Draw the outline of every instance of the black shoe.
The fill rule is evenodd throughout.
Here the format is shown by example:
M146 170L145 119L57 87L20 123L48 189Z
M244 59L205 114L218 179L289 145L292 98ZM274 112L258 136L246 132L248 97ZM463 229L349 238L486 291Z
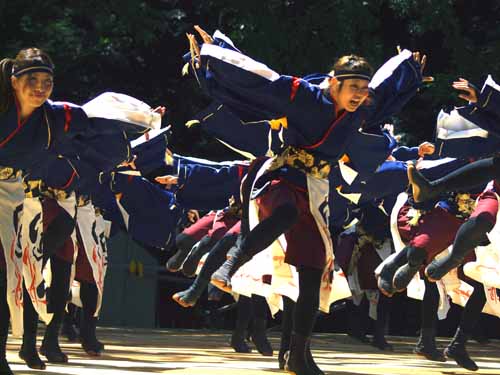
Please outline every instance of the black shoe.
M347 335L351 338L355 340L365 344L369 344L370 342L369 338L366 335L352 332L348 332Z
M78 342L79 334L79 332L75 325L69 322L64 321L60 332L66 337L69 342Z
M7 361L6 358L2 358L1 360L0 358L0 374L3 375L12 375L14 374L11 370Z
M393 346L386 341L384 337L380 338L376 338L374 337L371 341L371 345L383 351L394 351L394 350Z
M409 182L412 188L413 199L416 203L423 202L427 201L436 197L440 194L440 190L433 186L416 168L414 164L409 164L407 171Z
M444 354L446 357L454 359L458 365L468 370L473 371L477 371L478 367L476 363L471 359L466 349L466 345L468 338L467 334L459 327L452 341L444 351Z
M409 264L405 264L397 270L394 276L392 284L395 291L400 292L405 290L415 275L418 271L420 269L421 265L411 267Z
M171 298L175 301L180 305L185 308L194 306L203 293L209 282L208 280L200 277L197 277L191 286L186 290L175 293Z
M325 375L323 371L319 368L314 359L310 348L310 339L309 339L307 344L306 351L306 360L308 367L312 370L313 370L316 375Z
M285 354L286 363L285 364L285 370L293 373L296 375L317 375L316 371L310 367L306 358L307 347L309 338L295 333L293 333L291 338L290 351Z
M273 356L273 349L270 343L267 338L266 333L266 326L267 322L266 319L255 319L254 322L253 331L251 335L251 339L259 353L264 356Z
M388 297L392 297L392 295L396 292L393 286L393 279L395 274L399 267L403 266L407 262L407 258L406 247L404 249L388 258L384 263L378 274L376 274L377 282L378 287L382 294Z
M435 259L426 267L425 272L426 277L431 281L437 281L443 278L448 272L462 264L464 258L451 253L439 259Z
M177 250L177 252L167 261L166 265L166 269L170 272L175 272L179 271L183 263L187 257L191 250L191 248L185 248L181 249L181 248Z
M83 340L82 338L82 347L85 352L90 356L95 357L101 356L101 355L104 350L104 344L103 344L95 338L94 340Z
M238 251L234 251L234 255L227 259L221 267L212 275L211 280L211 284L228 293L232 291L231 284L231 278L242 265L248 262L252 258L245 254L238 247Z
M191 277L195 276L199 263L202 257L210 250L210 246L195 246L192 250L187 257L182 265L182 273L187 277Z
M47 358L48 363L68 363L68 356L64 353L62 351L59 346L58 342L51 342L43 341L40 349L40 353Z
M465 347L460 346L452 344L446 348L445 347L444 354L446 357L454 359L458 365L470 371L477 371L479 368L475 362L471 359Z
M244 335L238 334L234 332L233 333L232 337L231 335L230 346L238 353L251 353L252 351L251 349L246 342Z
M22 359L26 364L29 368L40 370L45 370L46 366L39 356L37 351L36 350L27 350L22 347L18 354L20 359Z
M420 337L418 341L416 346L413 351L415 354L423 356L427 359L433 361L442 362L446 362L446 358L443 354L442 351L437 349L435 339L435 328L422 328L420 333Z

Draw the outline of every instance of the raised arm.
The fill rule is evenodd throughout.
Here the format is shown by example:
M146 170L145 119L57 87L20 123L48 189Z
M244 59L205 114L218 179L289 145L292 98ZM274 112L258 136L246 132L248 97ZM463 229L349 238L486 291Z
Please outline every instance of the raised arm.
M397 55L387 61L375 74L369 84L371 104L369 106L368 127L377 125L381 123L388 117L400 111L405 104L414 96L424 81L433 81L432 77L423 77L422 73L426 60L426 56L421 56L419 52L412 53L408 50L403 50Z

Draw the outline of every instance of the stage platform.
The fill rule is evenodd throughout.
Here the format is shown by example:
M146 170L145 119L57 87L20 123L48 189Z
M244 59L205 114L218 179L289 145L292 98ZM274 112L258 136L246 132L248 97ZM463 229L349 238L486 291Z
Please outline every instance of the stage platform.
M14 372L18 374L116 375L168 374L211 375L249 375L286 373L278 370L277 350L274 357L264 357L255 352L251 354L237 354L228 345L230 332L178 330L153 330L113 328L98 328L98 335L107 348L101 357L93 358L87 356L81 349L80 344L68 343L65 339L61 339L63 350L69 355L70 363L65 365L55 365L49 364L45 372L28 369L17 356L20 340L9 337L8 350L8 359ZM457 366L453 360L443 363L431 362L413 355L411 351L417 338L389 337L389 341L394 345L395 352L382 352L368 345L362 344L343 334L315 334L312 345L315 358L322 369L328 374L346 375L351 374L378 374L393 375L416 374L460 374L471 373ZM480 345L474 342L470 343L470 352L481 368L476 374L500 374L500 341L495 340L487 345ZM270 338L275 349L279 347L279 334L271 333ZM442 348L447 343L447 339L439 339L439 344Z

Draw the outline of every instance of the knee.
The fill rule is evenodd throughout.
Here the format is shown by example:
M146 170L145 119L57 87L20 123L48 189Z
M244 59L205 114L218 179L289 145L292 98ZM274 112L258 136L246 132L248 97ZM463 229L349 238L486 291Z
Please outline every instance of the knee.
M483 234L485 234L493 229L494 226L496 221L496 216L495 216L488 212L482 212L473 218L469 219L474 222L474 225L477 229L479 231Z
M421 264L425 261L427 254L425 250L425 249L417 247L409 247L407 253L407 259L409 264L412 265L417 265Z
M275 213L277 213L283 221L288 226L292 226L296 222L298 218L298 214L299 214L297 209L294 205L287 203L276 208Z

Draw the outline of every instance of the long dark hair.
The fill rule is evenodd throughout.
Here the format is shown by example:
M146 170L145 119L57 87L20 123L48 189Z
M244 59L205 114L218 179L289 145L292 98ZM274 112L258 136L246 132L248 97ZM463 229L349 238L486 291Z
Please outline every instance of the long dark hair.
M5 58L0 61L0 113L3 113L7 111L13 103L13 98L11 81L11 77L14 71L22 72L35 71L26 68L32 67L36 70L40 70L47 71L52 73L54 68L52 60L48 54L42 50L37 48L26 48L19 51L15 59Z

